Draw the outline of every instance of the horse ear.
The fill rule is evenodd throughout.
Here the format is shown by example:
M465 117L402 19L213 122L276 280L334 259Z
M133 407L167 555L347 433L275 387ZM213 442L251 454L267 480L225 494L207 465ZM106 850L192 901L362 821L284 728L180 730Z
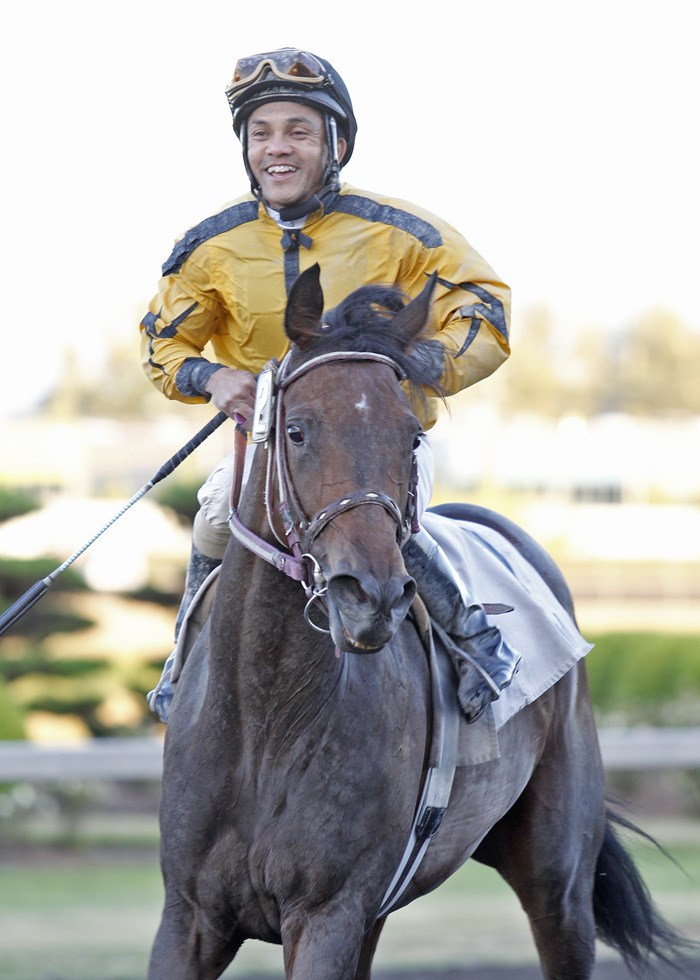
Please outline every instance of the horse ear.
M395 317L393 323L394 328L402 338L404 348L408 348L426 326L429 316L431 299L437 278L437 274L433 272L424 288L418 296L404 307Z
M320 265L316 263L298 277L290 291L285 314L285 331L290 341L302 350L306 349L319 334L324 302L323 292L320 283Z

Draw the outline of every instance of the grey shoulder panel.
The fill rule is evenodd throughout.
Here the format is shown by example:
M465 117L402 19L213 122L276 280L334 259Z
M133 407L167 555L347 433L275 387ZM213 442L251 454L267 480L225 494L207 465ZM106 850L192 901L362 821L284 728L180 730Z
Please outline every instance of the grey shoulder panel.
M162 267L163 276L178 272L185 261L199 245L208 240L241 225L258 219L258 201L245 201L234 205L204 220L190 230L178 241L169 257Z
M413 236L428 248L435 248L442 245L442 236L437 228L425 220L409 212L359 195L350 194L344 195L337 195L333 205L333 211L354 215L368 221L380 223L398 228Z

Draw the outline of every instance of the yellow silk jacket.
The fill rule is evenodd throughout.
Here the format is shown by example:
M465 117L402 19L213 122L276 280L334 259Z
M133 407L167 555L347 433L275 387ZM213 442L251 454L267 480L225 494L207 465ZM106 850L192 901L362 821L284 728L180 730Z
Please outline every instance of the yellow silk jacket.
M143 368L151 381L169 398L185 402L207 401L205 385L217 364L258 373L271 357L281 358L289 345L282 326L287 294L298 274L318 261L326 309L331 309L362 284L396 285L412 298L418 294L433 271L439 275L433 299L431 327L447 350L442 383L446 394L452 394L490 375L509 355L510 292L506 285L456 230L439 218L411 204L344 185L330 204L309 216L301 230L283 230L252 195L245 195L190 230L177 243L163 267L159 290L141 323ZM429 427L435 420L434 404L422 422Z

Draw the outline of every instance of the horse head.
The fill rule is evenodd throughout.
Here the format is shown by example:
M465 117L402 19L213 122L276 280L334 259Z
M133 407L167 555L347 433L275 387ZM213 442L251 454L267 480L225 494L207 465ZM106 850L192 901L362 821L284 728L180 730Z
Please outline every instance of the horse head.
M324 316L318 265L301 274L290 293L284 325L292 347L285 376L282 445L290 497L295 503L292 512L304 551L310 554L327 588L326 598L331 634L338 648L352 652L374 652L385 646L407 614L415 593L415 581L406 574L400 544L409 533L413 496L414 455L422 435L421 424L411 406L411 400L424 398L423 390L439 391L444 352L438 341L423 338L435 279L410 303L395 288L364 286Z

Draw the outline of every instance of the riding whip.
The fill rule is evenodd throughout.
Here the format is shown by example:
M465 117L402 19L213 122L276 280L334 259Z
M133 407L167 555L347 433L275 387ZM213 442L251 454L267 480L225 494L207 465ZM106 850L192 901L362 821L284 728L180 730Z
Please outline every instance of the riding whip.
M206 439L229 417L221 411L212 419L184 446L165 463L161 466L159 470L107 523L89 538L86 542L58 567L43 579L37 582L0 616L0 637L17 621L42 597L60 574L64 571L79 557L110 527L129 509L158 483L168 476Z

